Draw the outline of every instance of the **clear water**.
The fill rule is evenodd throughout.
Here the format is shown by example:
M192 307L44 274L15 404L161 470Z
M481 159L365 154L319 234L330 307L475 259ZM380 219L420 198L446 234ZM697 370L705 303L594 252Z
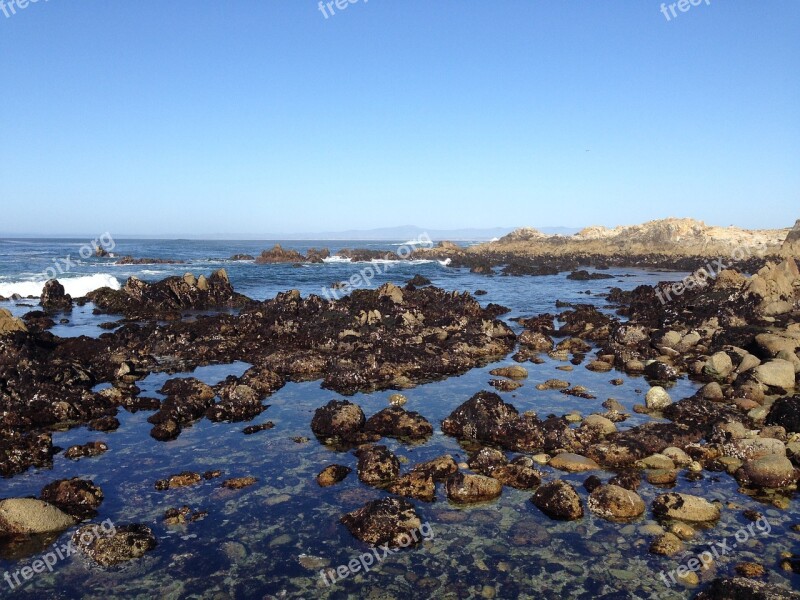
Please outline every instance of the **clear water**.
M318 443L309 427L314 410L337 396L312 382L290 383L267 400L271 407L252 423L275 422L275 428L246 437L241 431L246 424L216 424L204 420L185 430L175 442L159 443L150 438L149 412L120 413L121 428L111 433L90 432L84 427L54 434L54 444L63 447L103 439L111 449L103 456L73 462L57 455L52 470L32 471L0 482L0 497L34 496L52 480L76 476L93 479L106 493L97 520L111 519L115 524L146 523L155 531L160 545L142 559L104 570L74 555L14 590L0 580L0 597L31 598L473 598L689 598L697 590L663 584L658 573L676 568L689 559L656 557L647 552L652 536L641 529L653 523L650 513L632 524L611 524L588 513L580 522L562 523L549 520L529 502L531 493L505 488L501 498L489 504L463 509L449 504L439 485L436 503L413 502L434 533L433 539L414 549L394 554L368 573L357 573L327 588L319 576L319 567L344 565L366 550L338 521L340 516L386 493L362 485L353 472L342 484L322 489L314 478L323 467L334 462L356 468L353 454L334 452ZM225 267L236 290L259 300L294 287L306 295L355 274L366 265L347 263L295 266L226 261L235 252L256 255L275 242L116 240L115 254L186 260L184 265L111 266L109 259L82 260L67 276L112 275L121 284L131 275L150 281L189 271L199 274ZM487 277L433 263L397 264L373 281L373 288L388 280L401 284L419 272L444 289L489 292L477 299L511 307L504 319L556 311L555 300L605 305L599 294L612 286L627 288L683 275L613 269L616 279L576 283L563 275L543 277ZM703 580L731 573L736 563L752 559L768 567L768 579L792 588L800 583L778 569L780 551L800 551L800 535L789 527L800 520L796 504L783 511L738 493L736 483L726 474L707 474L701 482L678 481L677 489L729 504L716 528L700 532L686 547L693 555L745 526L741 511L755 507L767 517L773 529L721 558ZM502 397L520 410L536 410L540 415L603 412L602 401L613 396L630 411L649 387L643 379L618 373L595 374L579 365L571 373L556 369L562 363L548 359L541 365L526 364L531 375L522 388ZM382 441L402 459L404 467L450 452L461 463L467 455L455 440L440 433L440 421L477 391L488 389L489 369L512 363L509 359L456 377L407 390L407 409L419 411L434 425L435 433L425 444L411 446L391 440ZM0 286L32 281L55 257L77 252L87 240L0 240ZM239 491L220 489L221 478L180 490L155 491L154 481L185 470L201 471L222 469L225 477L255 475L259 483ZM98 320L88 306L68 314L69 322L52 329L58 336L99 335ZM586 386L598 399L586 400L534 388L536 384L551 377ZM184 505L210 512L204 520L176 528L163 525L164 511ZM282 246L303 251L308 247L397 249L397 245L380 242L284 242ZM192 375L211 384L246 370L246 363L199 368ZM368 416L385 407L390 391L353 396ZM9 560L0 543L0 575L30 564L44 548L22 559ZM156 374L139 383L143 395L153 396L170 375ZM17 315L36 308L36 300L0 302ZM692 394L698 386L683 379L670 391L674 399ZM559 474L545 467L549 479L560 477L579 486L587 476ZM639 491L647 504L663 490L644 483ZM620 428L644 422L649 418L634 414ZM625 380L619 388L608 383L615 376ZM57 540L65 544L71 530Z

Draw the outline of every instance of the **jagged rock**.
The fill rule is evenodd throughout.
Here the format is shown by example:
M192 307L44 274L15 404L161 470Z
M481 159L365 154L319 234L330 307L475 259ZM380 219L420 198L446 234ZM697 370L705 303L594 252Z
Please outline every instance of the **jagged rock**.
M781 398L775 401L772 406L765 422L768 425L778 425L783 427L788 432L800 432L800 394L795 396Z
M60 310L61 311L69 311L72 307L72 299L70 295L66 294L63 285L55 279L51 279L45 283L40 299L40 303L45 310L52 311Z
M391 547L404 547L417 544L420 540L419 534L413 535L421 528L422 523L412 504L402 498L385 498L369 502L359 509L343 516L341 521L354 537L372 546L376 547L387 544Z
M242 477L231 478L226 480L222 482L221 487L233 490L237 490L254 485L259 480L255 477L251 476L246 476Z
M76 519L51 504L38 499L24 498L8 498L0 501L0 537L20 535L38 534L63 531L76 523Z
M168 478L156 481L154 489L164 491L162 490L174 489L194 485L200 482L202 478L198 473L186 471L179 474L173 475Z
M0 335L16 332L27 332L28 330L23 321L14 317L10 311L4 308L0 308Z
M294 250L284 250L280 244L275 244L271 250L264 250L255 260L256 264L269 264L292 263L299 263L306 262L306 257Z
M499 466L492 471L490 476L504 485L518 489L524 490L531 489L539 485L542 479L542 473L532 467L525 465L513 463Z
M316 479L318 484L322 487L329 487L344 480L348 474L352 472L351 468L341 465L334 464L325 468L318 474Z
M482 475L476 475L459 473L455 473L448 478L445 483L446 492L449 500L458 504L467 504L487 501L492 500L500 496L502 492L502 484L496 479Z
M559 479L540 486L533 495L531 500L535 506L552 519L561 520L575 520L580 518L584 515L583 505L579 495L572 485Z
M105 442L95 441L82 445L77 445L69 447L65 452L65 457L72 460L76 460L80 458L98 456L105 453L108 449L108 446Z

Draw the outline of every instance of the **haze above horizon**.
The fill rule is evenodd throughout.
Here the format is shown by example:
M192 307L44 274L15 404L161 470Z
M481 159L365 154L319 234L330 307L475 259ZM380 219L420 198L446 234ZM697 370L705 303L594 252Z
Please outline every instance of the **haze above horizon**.
M615 10L599 3L535 3L513 0L500 4L413 0L402 3L357 1L326 17L313 0L195 4L188 1L128 4L87 2L37 2L0 17L0 50L3 54L3 104L0 113L0 199L3 234L69 235L126 232L163 237L290 235L382 228L391 223L417 222L436 230L507 229L544 222L569 228L634 224L678 214L722 226L785 228L795 223L800 198L800 4L786 0L764 4L703 2L667 21L658 2L621 2Z

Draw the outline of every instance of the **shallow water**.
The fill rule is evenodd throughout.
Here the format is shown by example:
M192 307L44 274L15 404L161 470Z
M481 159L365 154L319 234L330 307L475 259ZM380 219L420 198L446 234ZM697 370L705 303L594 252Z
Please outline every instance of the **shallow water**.
M0 482L0 497L35 495L52 480L76 476L92 479L106 494L96 521L147 523L156 534L160 545L142 559L104 570L75 555L59 562L51 573L38 574L15 591L0 581L0 596L23 598L414 598L418 597L577 598L688 598L695 591L679 586L667 587L658 576L685 563L691 556L666 558L647 553L652 536L641 533L641 527L652 523L650 513L630 524L611 524L590 514L571 524L551 521L529 502L531 493L505 487L500 500L464 509L449 504L440 485L435 503L413 501L423 521L429 522L434 536L419 547L393 554L367 573L361 572L327 587L319 576L320 567L346 564L366 550L338 521L341 515L386 494L360 483L354 473L332 488L319 488L314 477L326 465L334 462L355 468L355 456L321 446L309 428L314 410L338 395L320 388L319 382L289 383L266 401L271 407L250 424L273 421L276 427L246 437L241 431L247 424L214 424L205 419L184 430L176 441L161 444L149 437L148 411L118 414L122 426L113 433L90 432L84 427L54 434L54 444L64 447L97 439L109 443L107 454L74 462L57 455L52 470L32 471ZM357 272L365 265L338 262L300 267L226 262L222 259L238 252L256 254L272 242L210 242L118 241L114 253L186 259L190 264L115 268L92 258L69 276L112 272L121 284L131 274L150 281L192 270L197 275L225 266L237 291L261 300L293 287L307 295ZM373 282L373 288L388 280L401 284L418 272L447 290L487 290L480 303L496 302L512 309L503 319L556 311L556 299L605 305L597 294L613 286L629 288L679 275L615 269L610 274L635 276L588 282L568 281L564 275L545 277L485 277L433 263L396 265ZM751 559L768 567L768 580L800 588L800 580L779 572L780 551L800 551L800 534L788 528L800 520L795 503L783 511L738 493L734 479L723 473L703 473L707 478L694 483L681 478L675 489L730 503L719 524L686 545L692 556L746 526L741 510L755 507L767 517L772 531L754 536L723 558L701 580L732 573L735 563ZM643 402L646 380L617 373L592 373L579 364L569 373L555 368L563 363L546 358L542 365L525 364L531 375L520 390L500 395L521 410L535 410L539 415L602 412L601 402L612 396L628 408ZM434 436L416 446L386 439L382 441L402 459L404 468L449 452L461 463L467 452L438 429L442 419L476 392L488 388L489 370L513 362L509 359L406 391L407 409L421 412L434 426ZM86 242L80 241L0 245L0 282L23 281L55 255ZM201 471L223 469L224 477L179 490L155 491L154 481L185 470ZM52 329L58 335L99 335L98 323L116 318L93 316L89 305L66 316L71 321ZM535 389L536 384L551 377L586 386L598 399L587 400ZM163 525L165 509L185 505L210 511L206 519L177 528ZM212 385L232 374L240 375L249 365L240 363L199 368L192 375ZM390 390L352 396L368 416L387 406ZM154 396L167 379L191 374L154 374L138 383L142 396ZM236 491L219 488L223 478L247 475L258 477L257 485ZM0 573L16 571L47 550L45 546L18 560L0 559ZM683 379L670 390L673 400L689 396L698 386ZM580 486L587 475L566 475L544 466L548 479L559 477ZM640 492L647 505L662 490L643 482ZM632 413L621 429L645 422L650 418ZM16 315L33 309L4 301ZM283 247L321 246L325 243L287 244ZM625 381L621 387L608 383L617 376ZM338 245L366 248L364 241ZM64 544L73 532L68 530L57 541ZM387 243L371 247L392 249Z

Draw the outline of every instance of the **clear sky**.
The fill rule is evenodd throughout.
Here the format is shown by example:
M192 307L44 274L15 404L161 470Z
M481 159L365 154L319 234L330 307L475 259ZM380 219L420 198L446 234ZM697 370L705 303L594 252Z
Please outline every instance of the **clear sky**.
M667 20L657 1L419 0L361 0L325 18L315 0L137 0L40 0L23 8L4 0L8 17L0 10L0 224L3 233L248 234L351 229L413 224L433 228L628 224L670 216L690 216L719 226L784 227L800 217L800 3L795 0L707 0Z

